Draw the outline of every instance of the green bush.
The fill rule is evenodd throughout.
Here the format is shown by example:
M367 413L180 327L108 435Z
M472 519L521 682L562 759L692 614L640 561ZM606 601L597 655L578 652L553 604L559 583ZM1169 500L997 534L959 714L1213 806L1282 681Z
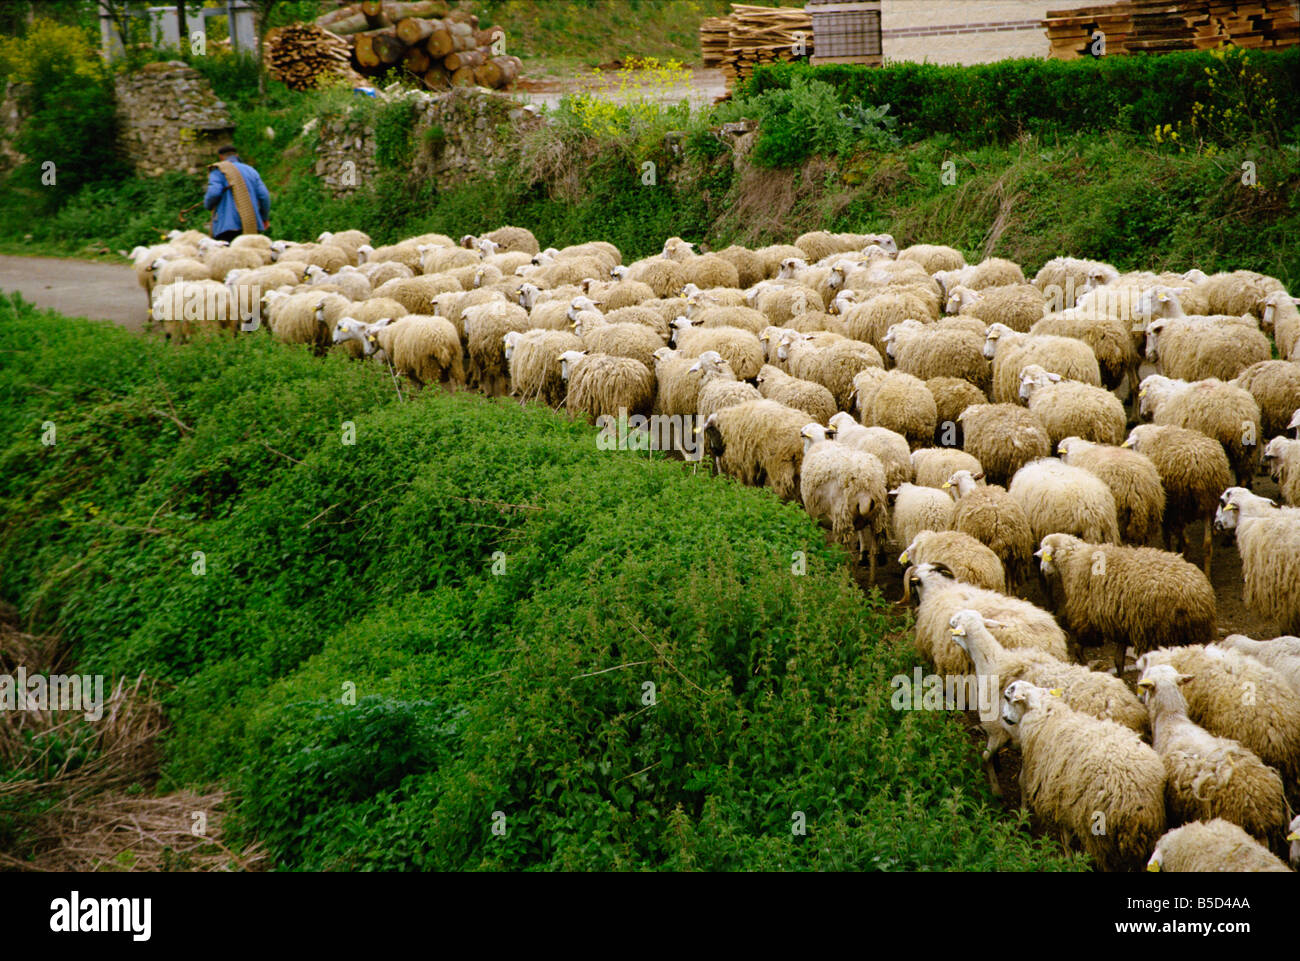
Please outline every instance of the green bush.
M400 404L385 371L333 355L322 360L259 335L205 339L181 349L0 301L0 395L9 428L0 450L0 593L40 630L56 629L73 644L80 669L120 676L144 671L167 682L168 784L228 784L237 795L236 833L264 840L282 869L1072 869L1083 864L1026 833L1024 820L992 803L965 726L939 712L894 712L888 680L916 662L892 612L853 583L843 554L796 505L643 453L598 451L593 428L545 408L432 389ZM804 812L807 836L791 832L795 812ZM806 574L792 571L794 551L806 554ZM53 447L40 442L49 421L58 429ZM342 443L344 421L355 426L355 445ZM204 574L193 573L194 551L204 552Z
M760 99L771 91L793 91L797 82L815 80L834 86L842 103L891 104L909 140L945 134L969 145L1014 139L1023 133L1108 133L1118 130L1149 135L1157 125L1190 119L1193 103L1214 99L1206 71L1218 69L1219 62L1211 52L1179 52L1155 56L1128 55L1070 61L1046 60L1009 60L972 67L899 62L883 67L786 63L760 67L736 90L738 99ZM1270 110L1276 128L1288 132L1300 124L1300 47L1273 52L1250 51L1243 57L1244 65L1264 77L1276 102Z

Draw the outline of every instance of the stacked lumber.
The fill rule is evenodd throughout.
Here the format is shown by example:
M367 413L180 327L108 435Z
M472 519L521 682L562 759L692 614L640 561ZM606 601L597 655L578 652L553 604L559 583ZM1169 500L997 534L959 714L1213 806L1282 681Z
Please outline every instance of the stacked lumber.
M795 52L797 45L802 45L802 57L811 54L813 47L812 17L804 9L757 6L733 3L729 18L709 18L714 22L706 34L705 27L701 26L701 48L716 59L724 74L729 90L737 79L746 79L756 65L801 59ZM727 26L725 50L721 48L721 23Z
M344 39L321 27L311 24L293 24L270 31L264 41L264 53L268 71L292 90L305 90L315 88L322 80L339 78L347 82L361 83L362 78L350 68L350 46Z
M325 28L343 38L351 65L361 76L380 76L397 66L418 78L431 89L478 85L500 90L518 80L522 64L518 58L504 54L505 30L498 26L480 28L477 16L462 10L448 10L446 0L418 0L414 2L382 2L378 0L363 0L323 15L315 21L316 28Z
M725 60L728 48L730 25L730 19L726 17L711 17L704 20L700 27L700 41L702 56L703 67L719 67Z
M1105 33L1106 55L1167 52L1176 50L1207 49L1229 44L1245 48L1273 48L1300 44L1300 27L1295 0L1124 0L1110 4L1049 11L1042 23L1048 35L1051 58L1067 60L1089 55L1095 30Z

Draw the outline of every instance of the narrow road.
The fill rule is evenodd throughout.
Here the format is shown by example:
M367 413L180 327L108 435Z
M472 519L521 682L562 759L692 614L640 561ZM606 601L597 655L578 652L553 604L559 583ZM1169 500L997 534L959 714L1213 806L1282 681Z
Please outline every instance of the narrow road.
M0 255L0 289L6 293L17 291L26 299L44 308L50 308L70 316L111 321L132 330L141 330L147 319L147 296L137 282L134 272L129 265L51 257L28 257Z

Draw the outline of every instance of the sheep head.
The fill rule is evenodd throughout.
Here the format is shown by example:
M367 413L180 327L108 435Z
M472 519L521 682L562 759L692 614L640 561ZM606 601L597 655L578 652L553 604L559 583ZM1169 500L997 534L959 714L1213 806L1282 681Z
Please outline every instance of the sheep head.
M947 314L958 314L966 307L973 304L982 298L981 293L959 284L953 287L947 296L944 309Z
M801 429L801 436L803 444L803 450L805 454L817 443L833 440L834 432L812 421Z
M508 363L511 359L514 351L521 334L517 331L508 331L503 336L504 358Z
M980 481L984 479L984 473L973 474L969 469L962 469L955 472L941 485L941 489L948 491L955 501L974 491Z
M1061 374L1049 371L1039 365L1031 364L1022 369L1020 375L1019 397L1023 400L1029 401L1036 391L1050 384L1062 382Z
M1056 573L1060 561L1085 542L1076 537L1063 533L1054 533L1046 536L1042 539L1039 550L1034 552L1034 556L1040 560L1040 568L1043 574L1049 576Z
M568 381L575 367L588 353L584 350L570 350L562 353L558 358L561 368L561 376L564 381Z
M1136 684L1137 695L1140 701L1153 710L1159 706L1172 708L1186 715L1187 703L1178 688L1194 680L1196 676L1183 674L1169 664L1156 664L1145 668Z
M999 341L1007 335L1014 333L1009 326L995 321L987 330L983 353L986 359L994 359Z
M995 621L986 620L978 611L968 608L956 610L949 620L950 637L954 644L967 654L971 653L972 637L978 637L991 626L998 627L1003 626ZM911 546L909 550L915 550L915 546Z
M1235 531L1241 520L1259 517L1280 509L1275 501L1254 494L1242 487L1228 487L1221 496L1214 520L1214 529L1222 531Z

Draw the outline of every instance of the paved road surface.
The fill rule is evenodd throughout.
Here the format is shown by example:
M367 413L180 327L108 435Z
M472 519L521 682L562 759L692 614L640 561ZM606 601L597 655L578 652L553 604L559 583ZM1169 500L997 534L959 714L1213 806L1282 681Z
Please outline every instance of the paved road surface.
M0 290L7 292L18 291L28 300L42 307L54 309L66 315L109 320L133 330L141 330L147 318L147 298L143 289L138 286L134 272L129 265L61 258L8 256L0 255Z

